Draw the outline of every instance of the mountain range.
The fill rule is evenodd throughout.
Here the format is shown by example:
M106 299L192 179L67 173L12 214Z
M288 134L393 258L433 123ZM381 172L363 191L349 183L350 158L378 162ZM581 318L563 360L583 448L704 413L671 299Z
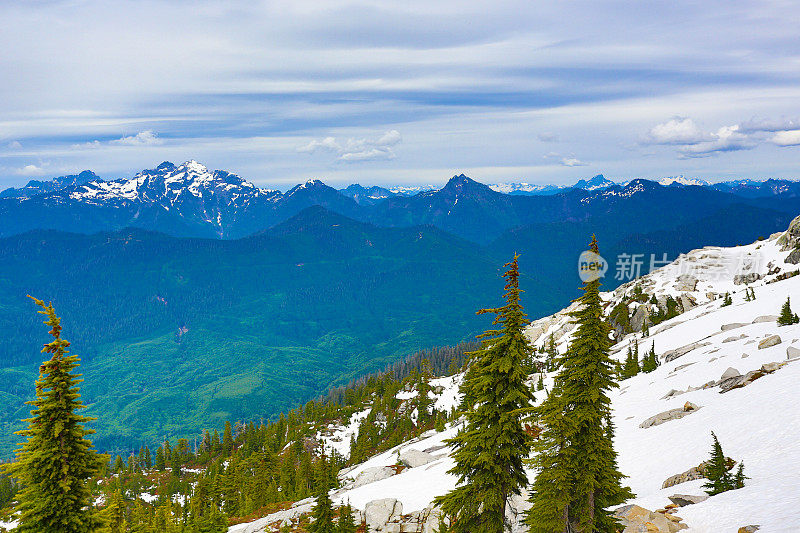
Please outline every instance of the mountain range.
M190 162L177 166L167 162L128 179L103 181L87 173L4 192L0 202L0 333L6 341L0 345L0 424L8 438L0 443L0 454L8 454L25 413L41 355L37 348L46 336L26 294L53 301L64 320L65 335L82 358L88 413L99 417L101 448L114 451L171 436L189 435L224 420L268 418L419 349L466 341L482 329L473 311L499 303L501 266L517 252L529 292L526 307L532 319L557 311L577 295L577 257L595 233L613 270L621 253L672 258L695 247L747 243L786 227L800 209L796 182L739 183L730 190L641 180L605 186L602 176L552 195L503 194L460 173L440 189L406 195L383 188L350 187L341 192L315 179L283 192L262 189L238 176ZM609 289L627 280L608 275L605 283Z
M406 227L430 224L477 243L487 244L508 230L532 224L584 220L613 209L622 198L638 197L631 202L659 205L663 198L676 198L675 188L684 205L694 205L706 198L716 206L742 203L765 208L776 199L781 203L800 194L800 183L784 180L726 182L712 185L699 180L680 177L663 178L660 182L638 179L619 185L600 175L578 181L573 187L533 186L526 184L483 185L462 174L455 176L441 189L395 192L390 188L353 185L339 191L318 180L310 180L285 192L260 188L240 176L221 170L211 171L196 161L189 161L177 166L166 161L153 169L141 171L132 178L105 181L89 171L48 181L31 181L27 186L0 192L0 237L18 234L35 229L53 229L82 233L90 233L136 227L180 237L196 237L234 239L256 234L292 217L307 207L319 205L350 218L383 227Z

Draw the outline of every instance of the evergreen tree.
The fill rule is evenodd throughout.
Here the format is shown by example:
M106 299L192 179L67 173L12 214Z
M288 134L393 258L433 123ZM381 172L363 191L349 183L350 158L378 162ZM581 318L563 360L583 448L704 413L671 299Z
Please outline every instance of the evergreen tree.
M621 486L623 475L618 471L611 421L611 402L607 391L618 386L615 380L614 365L609 355L610 343L608 326L603 317L603 307L599 292L600 278L587 280L582 288L584 293L577 301L581 306L571 314L577 327L569 347L559 359L559 369L551 394L536 411L543 430L534 446L537 453L533 460L537 475L532 488L530 509L526 521L532 533L547 533L571 531L582 533L609 533L618 531L619 526L608 508L633 497L629 488ZM599 253L594 237L590 246L592 252Z
M622 370L622 378L625 379L632 377L638 374L640 370L638 358L629 345L627 352L627 356Z
M358 528L353 515L353 510L349 503L339 508L339 515L337 523L336 533L356 533Z
M226 455L230 454L233 448L233 443L232 430L230 422L226 421L225 423L222 444L223 449Z
M114 462L113 471L116 473L120 473L124 471L125 467L124 461L120 455L117 455Z
M523 333L527 321L520 299L518 257L516 253L504 276L506 280L504 297L507 303L501 308L480 310L478 314L491 313L497 314L493 324L500 324L500 328L490 330L480 336L483 341L481 349L471 354L471 363L461 388L463 399L461 408L466 418L465 426L449 443L454 449L452 456L456 464L449 472L458 477L458 486L445 496L435 499L443 512L451 518L453 533L501 533L507 528L505 513L509 499L528 484L522 461L529 453L532 440L522 427L521 411L529 408L532 396L525 383L524 363L533 351Z
M336 529L333 522L333 515L332 502L329 496L329 477L327 473L327 462L324 455L320 458L321 464L318 474L315 505L312 509L311 514L313 521L308 527L309 533L336 533Z
M94 508L90 489L86 481L98 473L108 458L97 453L86 436L95 433L83 425L95 419L77 414L84 406L81 401L79 391L80 375L71 372L79 365L79 358L68 351L69 342L61 338L62 325L51 304L45 305L43 301L31 298L43 309L37 312L46 316L45 324L51 327L52 341L44 345L42 352L53 356L42 364L36 386L36 399L28 403L34 406L31 418L25 420L29 424L27 429L16 433L28 439L17 452L17 461L6 467L8 473L20 481L23 489L17 494L18 532L55 533L79 533L95 531L100 525L101 520Z
M642 372L648 373L653 371L659 367L660 363L654 349L654 341L650 350L645 357L643 361L642 368Z
M723 307L732 305L732 298L730 294L731 293L726 292L724 296L723 302L721 306Z
M712 431L713 442L710 460L706 464L705 472L708 482L703 485L709 495L715 495L734 488L734 481L727 467L727 462L718 439Z
M126 511L126 504L120 490L116 490L113 494L109 503L104 512L105 517L107 521L107 527L106 531L109 533L126 533L128 526L125 519Z
M753 288L750 288L750 295L751 301L755 301L756 299L756 295Z
M649 337L649 327L647 323L644 323L642 331L643 337Z
M555 344L554 339L552 333L548 340L547 352L546 363L546 370L549 372L556 370L556 362L558 358L558 351Z
M735 475L733 483L733 488L736 489L743 488L745 484L745 480L748 479L744 474L743 469L744 467L743 462L740 462Z
M797 315L792 312L790 304L790 299L788 296L786 301L783 305L779 316L777 321L778 325L782 326L786 325L790 325L798 323L798 319Z

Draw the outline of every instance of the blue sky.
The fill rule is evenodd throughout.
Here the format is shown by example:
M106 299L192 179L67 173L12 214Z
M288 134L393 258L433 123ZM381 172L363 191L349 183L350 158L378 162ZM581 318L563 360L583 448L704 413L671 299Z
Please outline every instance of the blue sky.
M90 168L106 178L125 177L164 161L198 160L210 167L231 170L260 185L283 189L312 177L334 184L439 184L461 171L483 182L569 183L600 172L617 180L683 174L715 181L735 178L800 177L800 38L800 9L795 2L623 2L319 1L241 2L73 0L5 1L0 4L0 73L0 188Z

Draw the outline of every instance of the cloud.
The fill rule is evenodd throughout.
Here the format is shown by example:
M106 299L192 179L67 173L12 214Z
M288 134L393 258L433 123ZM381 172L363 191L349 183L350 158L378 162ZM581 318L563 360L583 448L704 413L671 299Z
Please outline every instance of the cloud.
M19 141L15 140L12 140L8 145L9 148L14 150L23 148L22 147L22 145Z
M334 137L329 136L319 140L313 140L308 143L297 148L297 152L312 154L318 152L332 152L338 154L337 161L349 163L368 161L396 159L396 155L392 147L402 142L402 137L398 130L389 130L376 139L358 138L349 138L340 142Z
M785 147L800 145L800 129L794 129L796 130L781 131L777 132L774 136L769 139L770 142L778 146Z
M706 157L721 152L727 152L752 149L759 143L748 135L739 131L740 125L721 127L717 132L711 135L711 140L696 143L680 147L681 154L685 157Z
M557 142L560 140L558 135L554 133L550 132L542 132L537 135L538 139L543 142Z
M109 144L134 146L155 145L163 144L162 140L158 138L157 134L150 130L144 130L132 136L124 136L120 139L109 141Z
M582 166L586 166L589 164L574 157L565 157L560 160L560 164L564 166L571 167Z
M71 148L76 149L96 149L101 147L101 143L97 140L93 140L88 142L75 144L71 145Z
M29 164L17 170L17 175L28 176L40 176L46 173L46 170L42 166L38 166L33 164Z
M655 144L681 145L694 144L709 140L709 136L704 134L691 118L679 117L675 117L668 121L655 126L647 133L647 142Z

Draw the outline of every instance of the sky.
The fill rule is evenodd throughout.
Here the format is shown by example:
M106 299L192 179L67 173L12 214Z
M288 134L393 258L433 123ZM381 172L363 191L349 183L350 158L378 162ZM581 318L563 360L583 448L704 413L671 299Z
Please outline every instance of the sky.
M108 179L127 177L165 161L198 160L210 168L232 171L261 186L284 189L313 177L339 187L351 183L394 185L439 184L462 172L482 182L570 183L600 173L616 180L682 175L716 181L743 178L800 178L800 5L790 1L729 2L505 1L229 1L5 0L0 3L0 75L0 188L89 169Z

